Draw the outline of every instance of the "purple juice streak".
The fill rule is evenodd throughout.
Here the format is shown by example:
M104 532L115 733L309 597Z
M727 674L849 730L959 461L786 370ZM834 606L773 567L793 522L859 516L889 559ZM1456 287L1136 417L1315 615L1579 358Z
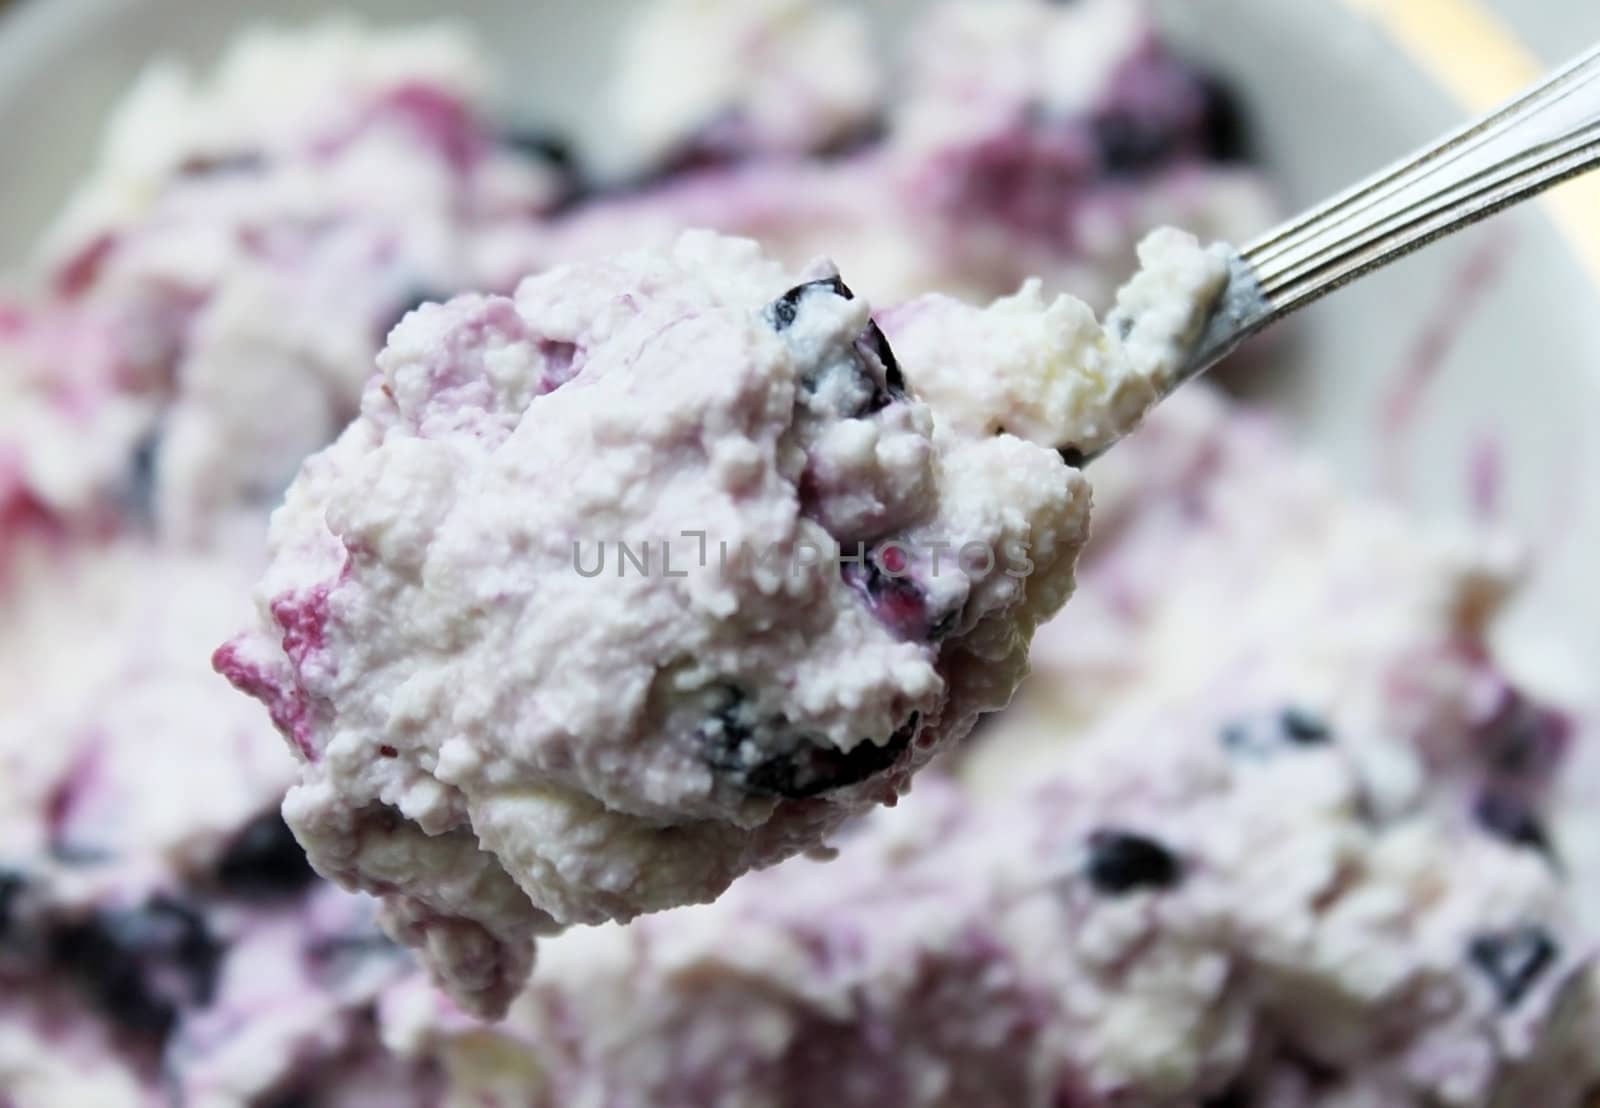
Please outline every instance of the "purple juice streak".
M20 460L7 456L6 450L0 449L0 575L7 569L12 547L24 534L60 538L63 534L63 521L51 507L38 497L25 480Z
M920 591L909 577L892 577L874 568L864 568L850 562L842 567L842 575L847 584L858 594L877 618L887 627L903 638L912 641L919 641L927 637L929 630L929 615Z
M1470 449L1468 461L1468 482L1470 501L1476 517L1485 522L1495 520L1501 511L1501 498L1504 474L1504 459L1500 444L1495 437L1486 434L1479 437Z
M103 267L117 245L117 238L108 232L97 237L69 257L55 275L55 288L59 295L72 300L82 295L96 282Z
M212 655L213 668L240 691L261 701L267 708L271 719L281 732L290 739L308 761L317 761L317 752L313 740L313 720L309 696L303 688L279 680L242 658L235 642L229 642L218 648Z
M1476 722L1475 729L1483 746L1484 759L1491 774L1540 783L1548 781L1569 756L1577 729L1576 721L1567 713L1532 700L1514 686L1502 680L1495 702Z
M582 371L582 364L578 357L578 346L569 342L550 339L539 339L538 347L547 364L541 380L540 395L553 392L576 377Z
M45 808L47 832L52 843L61 841L78 801L92 788L101 769L101 749L99 741L94 741L78 755L66 772L50 791Z
M1161 162L1174 162L1203 157L1208 107L1205 84L1198 73L1166 52L1155 39L1150 38L1125 60L1114 72L1099 110L1102 115L1109 113L1140 122L1142 128L1153 134L1160 134L1166 143Z
M345 130L322 139L310 149L314 157L328 159L337 156L372 126L383 121L398 120L408 123L421 141L435 151L458 175L470 172L489 148L488 139L479 127L468 105L451 93L432 85L414 82L399 86L371 105L356 122Z
M379 113L397 115L408 119L457 172L464 173L471 169L486 149L487 144L466 104L454 96L436 87L418 83L400 87L379 103Z
M1409 485L1404 452L1429 393L1460 342L1466 321L1472 320L1477 307L1494 288L1504 270L1510 247L1508 236L1502 231L1490 234L1453 275L1439 304L1425 319L1397 372L1391 375L1396 384L1383 396L1378 421L1381 451L1380 472L1384 485L1397 497L1403 497Z
M1079 197L1095 180L1098 168L1093 139L1081 122L1048 122L1024 117L1007 130L971 146L944 154L930 165L923 190L954 220L971 219L998 224L1022 234L1040 236L1062 247L1070 246L1073 210Z

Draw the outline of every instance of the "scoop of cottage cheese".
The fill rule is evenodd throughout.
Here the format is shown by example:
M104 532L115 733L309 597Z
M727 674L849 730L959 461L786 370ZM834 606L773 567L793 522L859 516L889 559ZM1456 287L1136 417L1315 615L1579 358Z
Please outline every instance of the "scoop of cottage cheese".
M218 650L217 669L267 706L305 765L285 812L317 867L342 883L384 896L392 930L425 953L443 984L471 1011L497 1016L530 971L534 934L715 898L738 874L819 845L846 816L896 797L918 765L1007 700L1024 674L1032 629L1066 600L1087 526L1088 486L1058 448L1128 409L1100 404L1125 380L1158 379L1166 363L1102 330L1085 309L1028 299L989 310L1019 325L995 351L976 340L1004 331L933 301L898 313L894 332L916 355L903 369L868 308L824 262L797 279L745 241L689 232L671 248L553 270L525 281L514 298L470 296L415 312L396 329L356 421L332 448L309 460L274 520L258 626ZM1189 328L1199 326L1223 276L1225 255L1169 235L1165 250L1209 276L1187 288Z

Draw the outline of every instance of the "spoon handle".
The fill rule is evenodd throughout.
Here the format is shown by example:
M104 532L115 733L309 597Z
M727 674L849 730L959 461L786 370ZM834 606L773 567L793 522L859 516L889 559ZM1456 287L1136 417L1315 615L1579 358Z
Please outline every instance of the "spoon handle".
M1204 371L1255 332L1344 285L1411 252L1600 164L1600 46L1596 46L1503 106L1475 120L1251 242L1238 252L1223 300L1175 384Z

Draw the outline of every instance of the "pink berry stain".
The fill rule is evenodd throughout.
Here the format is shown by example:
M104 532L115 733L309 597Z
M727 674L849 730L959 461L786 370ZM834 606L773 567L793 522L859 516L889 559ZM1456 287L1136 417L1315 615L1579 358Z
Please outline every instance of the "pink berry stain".
M75 253L60 267L55 276L56 291L68 300L79 297L96 283L103 267L118 244L116 237L108 233L95 238Z
M282 646L297 672L301 669L309 655L324 648L329 611L329 585L323 584L306 591L283 594L273 600L270 606L271 614L283 631Z
M246 658L239 639L234 639L218 648L212 655L213 668L240 691L261 701L267 707L271 720L308 761L316 761L318 753L313 740L313 716L309 697L288 672L272 673L257 663Z

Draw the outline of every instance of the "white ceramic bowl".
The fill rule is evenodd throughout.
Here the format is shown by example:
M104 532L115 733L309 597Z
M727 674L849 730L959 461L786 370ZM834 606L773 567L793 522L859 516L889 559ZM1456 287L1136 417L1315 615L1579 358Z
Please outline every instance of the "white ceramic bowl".
M1589 422L1600 416L1600 249L1583 250L1582 204L1569 193L1560 230L1545 209L1517 211L1394 268L1305 313L1260 386L1356 484L1378 487L1427 516L1468 517L1493 455L1504 465L1498 499L1503 518L1528 539L1536 557L1532 581L1499 635L1512 666L1537 685L1587 697L1600 671L1600 581L1592 562L1600 543L1600 449ZM1166 0L1162 10L1182 47L1229 78L1247 106L1262 158L1292 205L1310 201L1413 146L1463 116L1462 99L1486 101L1528 67L1468 0ZM99 120L145 61L158 52L208 59L237 28L253 20L298 21L328 9L317 0L280 0L269 7L246 0L32 0L0 21L0 264L17 262L88 158ZM465 0L452 10L479 26L518 86L514 114L580 126L595 119L594 91L610 60L609 38L633 5L623 0ZM385 24L438 15L441 9L425 0L345 0L343 4ZM1382 430L1398 391L1421 389L1414 427L1399 439ZM872 0L886 36L903 29L920 5L916 0Z

